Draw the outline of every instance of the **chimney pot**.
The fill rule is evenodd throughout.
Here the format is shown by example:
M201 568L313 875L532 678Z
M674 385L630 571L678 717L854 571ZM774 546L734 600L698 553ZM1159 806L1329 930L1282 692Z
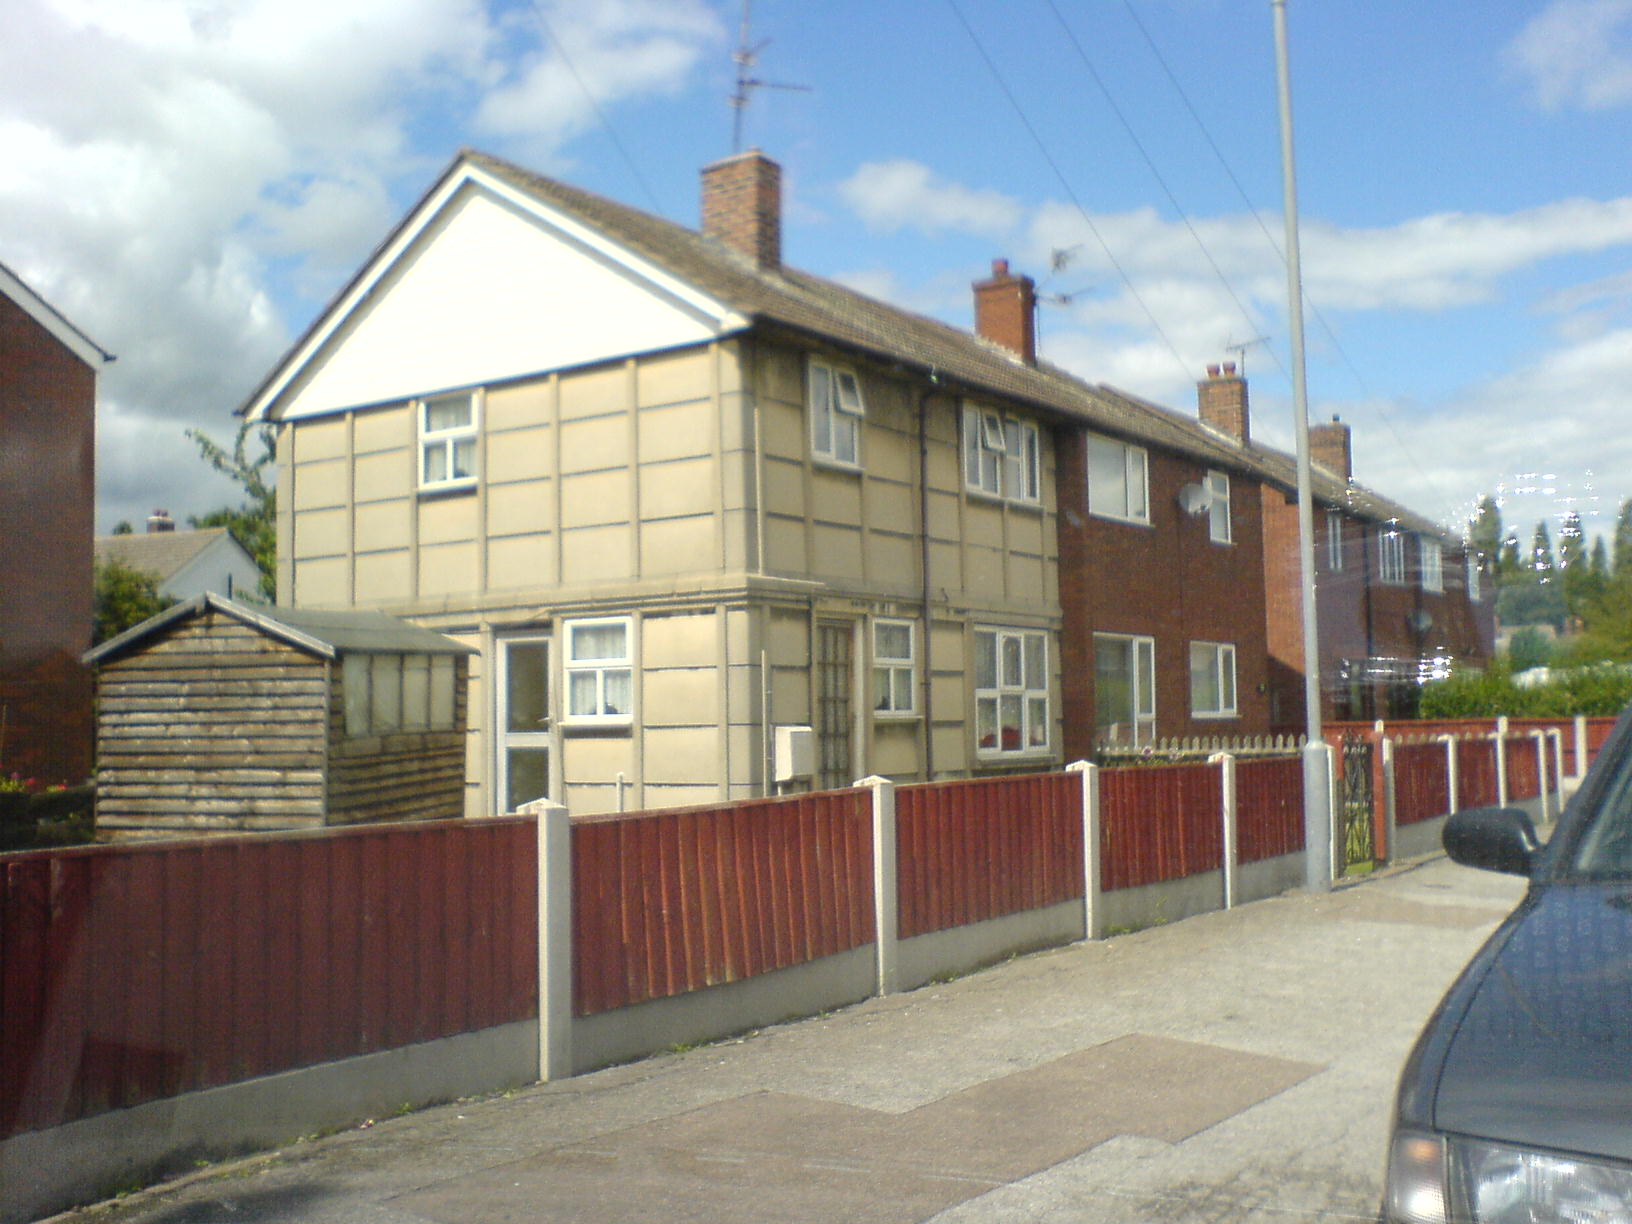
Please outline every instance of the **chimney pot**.
M1211 378L1217 378L1220 374L1220 365L1216 364L1207 364L1206 369L1207 375Z
M173 532L176 527L166 508L156 508L148 518L146 524L147 533L156 533Z
M1237 369L1235 362L1227 362L1222 365L1223 373L1227 376L1234 377Z

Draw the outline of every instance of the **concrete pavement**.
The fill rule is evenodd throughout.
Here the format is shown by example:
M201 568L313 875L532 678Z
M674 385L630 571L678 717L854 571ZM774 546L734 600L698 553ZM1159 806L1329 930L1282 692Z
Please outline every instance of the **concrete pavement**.
M213 1168L59 1220L126 1224L508 1224L512 1222L765 1224L828 1221L936 1224L1370 1220L1375 1218L1393 1084L1415 1034L1456 972L1523 892L1522 880L1466 870L1437 857L1319 897L1298 893L1094 943L1039 953L952 981L718 1043L493 1098L450 1104Z

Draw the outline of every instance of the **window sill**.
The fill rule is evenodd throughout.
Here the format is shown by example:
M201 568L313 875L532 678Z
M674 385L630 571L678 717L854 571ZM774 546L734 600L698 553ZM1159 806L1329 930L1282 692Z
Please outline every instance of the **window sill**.
M1089 517L1108 522L1124 525L1149 529L1152 525L1150 518L1129 518L1110 514L1090 509L1088 513Z
M471 493L477 489L478 483L476 477L463 480L443 482L432 485L421 485L417 490L418 497L428 499Z
M874 722L879 723L900 725L914 723L920 720L920 715L916 710L908 711L885 711L873 710L872 715Z
M1045 508L1041 500L1008 497L1000 494L995 494L980 488L965 484L964 490L969 500L990 504L996 506L1005 506L1017 510L1042 514Z
M1239 711L1208 712L1200 711L1192 711L1191 718L1198 721L1221 721L1236 720L1240 718Z
M838 473L860 476L864 474L864 467L859 463L851 463L831 457L812 452L810 460L813 467Z
M633 718L627 719L609 719L605 721L579 721L563 720L560 725L562 733L568 737L625 737L633 734Z

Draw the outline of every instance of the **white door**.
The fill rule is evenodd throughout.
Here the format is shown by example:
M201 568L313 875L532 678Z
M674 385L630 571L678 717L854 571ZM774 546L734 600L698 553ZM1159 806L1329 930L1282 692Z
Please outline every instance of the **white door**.
M500 812L516 812L521 804L537 799L553 797L551 766L554 735L550 715L549 660L549 638L530 637L499 640L498 708L496 712L498 797Z

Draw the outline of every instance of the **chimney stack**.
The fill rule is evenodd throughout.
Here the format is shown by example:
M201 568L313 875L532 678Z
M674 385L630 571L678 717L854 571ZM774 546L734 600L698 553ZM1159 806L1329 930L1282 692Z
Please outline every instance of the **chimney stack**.
M156 508L146 521L146 531L150 534L171 532L175 531L175 524L166 508Z
M1309 429L1310 459L1347 481L1352 479L1351 428L1334 415L1330 424L1313 425Z
M780 266L780 237L781 167L756 149L707 165L702 171L702 231L705 236L719 240L748 257L760 268L773 269Z
M1036 365L1036 338L1035 334L1036 304L1035 283L1030 276L1012 276L1006 259L993 259L991 279L974 283L975 307L975 331L981 337L1009 349L1029 365Z
M1244 444L1249 440L1248 392L1245 377L1238 374L1235 363L1224 363L1221 368L1217 363L1206 366L1207 378L1198 383L1198 414L1203 423L1231 436Z

